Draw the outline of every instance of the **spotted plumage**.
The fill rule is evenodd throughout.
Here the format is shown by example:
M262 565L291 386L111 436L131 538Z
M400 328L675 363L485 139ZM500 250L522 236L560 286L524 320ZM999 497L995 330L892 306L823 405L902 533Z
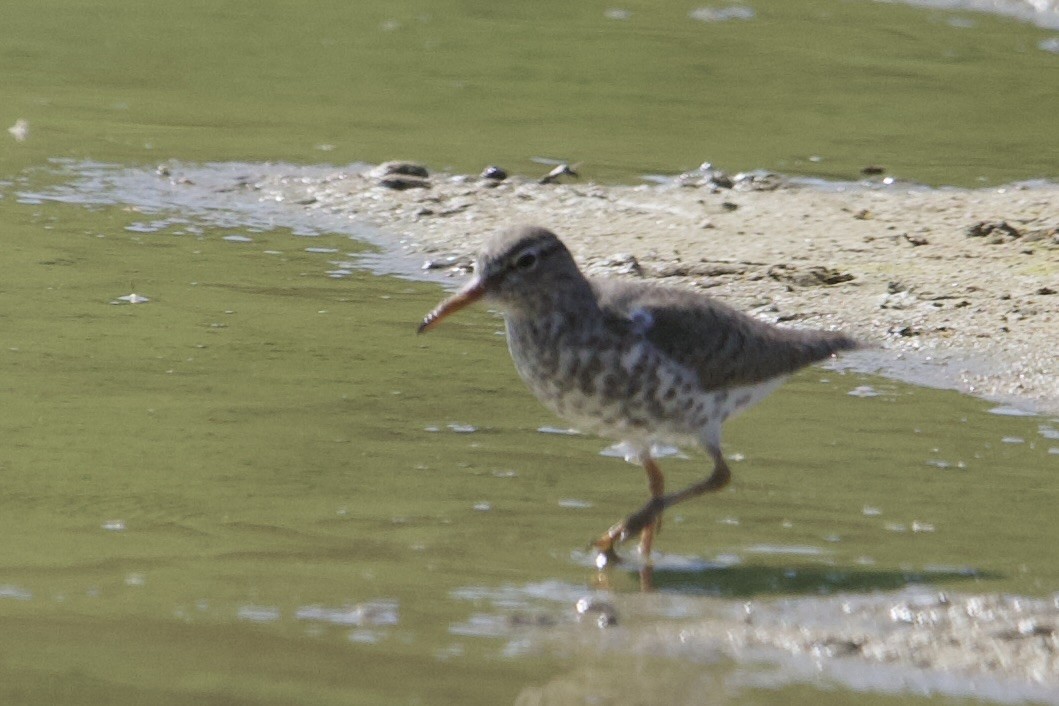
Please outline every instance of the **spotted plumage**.
M647 471L652 500L595 542L605 558L614 558L614 543L641 533L641 550L648 558L655 528L664 509L685 499L723 487L731 476L720 449L722 422L766 397L797 369L858 346L857 341L841 333L780 328L757 320L703 294L636 281L585 277L557 235L541 227L521 227L502 232L487 242L477 260L474 279L425 318L419 331L429 330L447 315L481 298L500 310L504 317L509 348L519 374L542 404L581 429L626 442ZM711 455L715 469L709 478L682 491L665 495L663 477L649 450L657 442L698 443Z

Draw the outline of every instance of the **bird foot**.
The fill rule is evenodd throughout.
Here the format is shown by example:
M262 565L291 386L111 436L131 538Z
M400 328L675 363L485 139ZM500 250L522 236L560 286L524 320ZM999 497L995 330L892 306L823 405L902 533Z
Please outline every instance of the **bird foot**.
M651 499L639 510L628 517L621 523L622 529L622 540L640 534L645 528L655 525L660 519L666 505L664 496L656 496Z
M623 561L616 551L613 545L607 546L600 546L602 540L597 540L593 545L597 552L594 562L597 569L602 570L615 565L619 564Z
M620 522L611 527L608 531L591 544L598 552L596 559L596 564L599 569L621 562L614 546L632 537L639 535L649 528L655 532L660 526L661 515L665 506L664 497L654 497L639 510ZM650 540L646 546L645 558L649 558L650 550Z
M595 560L596 567L600 569L617 564L621 562L620 556L616 553L615 545L625 540L627 536L624 531L624 521L613 526L605 533L590 544L598 553Z

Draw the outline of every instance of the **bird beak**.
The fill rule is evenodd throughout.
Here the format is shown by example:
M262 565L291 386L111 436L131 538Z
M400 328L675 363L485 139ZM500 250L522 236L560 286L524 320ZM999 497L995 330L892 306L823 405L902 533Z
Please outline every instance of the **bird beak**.
M485 293L485 282L476 276L455 294L440 303L436 308L426 315L416 331L421 334L428 331L435 327L441 320L479 300Z

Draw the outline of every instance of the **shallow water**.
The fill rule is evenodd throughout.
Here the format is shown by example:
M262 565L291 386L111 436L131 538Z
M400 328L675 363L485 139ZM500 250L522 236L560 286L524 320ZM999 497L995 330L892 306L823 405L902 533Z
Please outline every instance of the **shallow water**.
M600 453L608 444L595 438L548 432L565 428L530 399L512 369L494 316L471 310L427 337L414 336L415 323L440 295L437 287L354 272L339 280L328 275L335 256L355 262L364 250L347 238L189 225L144 234L141 215L111 206L23 205L0 201L10 234L3 308L3 372L0 531L6 538L0 574L5 699L31 703L119 700L251 702L508 702L573 672L590 683L626 683L603 652L567 654L535 636L574 625L577 598L601 594L585 543L644 499L642 470ZM693 619L698 596L750 599L888 590L923 583L950 591L1000 591L1048 596L1059 586L1059 549L1041 539L1055 534L1056 419L1005 414L986 401L813 368L726 430L736 480L730 491L671 513L659 539L658 602L622 604L622 624ZM706 678L740 682L743 668L717 656L705 674L696 660L662 660L624 688L657 689L661 674L672 689ZM752 679L729 695L729 704L805 694L804 679L789 678L769 692ZM708 468L701 452L662 461L672 484L692 482ZM615 600L640 589L634 563L606 577ZM686 600L674 614L664 609L666 595ZM136 305L119 301L133 291L150 300ZM846 700L842 688L811 697Z
M804 373L725 432L736 481L726 493L671 513L658 543L657 593L641 597L635 563L611 572L603 589L584 545L644 499L643 471L600 453L607 443L564 430L521 388L489 312L469 311L426 338L414 336L415 324L441 295L437 286L367 274L408 268L373 251L362 223L281 223L274 212L226 210L224 192L199 191L200 204L147 203L143 192L85 186L90 161L133 166L180 159L239 170L238 160L350 161L409 156L473 172L489 161L535 174L535 154L584 161L588 178L627 181L649 172L674 173L708 158L731 170L761 166L849 179L869 161L930 183L996 182L1057 174L1051 139L1056 56L1039 46L1050 31L988 15L859 2L761 2L720 22L691 18L692 6L646 3L475 7L410 1L385 3L182 3L162 9L110 0L76 4L49 0L6 7L1 22L5 127L25 118L28 129L0 135L0 537L0 703L532 703L598 701L761 703L956 703L969 694L938 683L923 688L883 674L875 683L733 662L727 656L637 651L622 631L698 620L711 597L756 601L929 586L950 591L1002 591L1046 597L1059 590L1059 550L1054 545L1059 420L999 413L980 400L819 368ZM707 470L694 450L662 462L672 485L693 481ZM615 606L620 623L604 631L574 610L581 597Z
M58 156L142 164L174 158L200 162L285 160L306 163L412 158L472 173L493 162L531 176L549 170L533 157L585 162L580 170L587 179L628 182L648 173L676 173L709 161L730 171L763 168L838 179L856 178L865 165L883 165L893 176L935 184L968 185L1057 176L1053 115L1058 112L1056 30L964 8L973 2L926 9L866 0L793 0L739 3L548 1L482 6L451 1L315 2L311 10L289 0L178 3L164 9L122 0L43 0L7 6L0 27L4 80L3 128L26 119L29 138L3 155L8 172Z

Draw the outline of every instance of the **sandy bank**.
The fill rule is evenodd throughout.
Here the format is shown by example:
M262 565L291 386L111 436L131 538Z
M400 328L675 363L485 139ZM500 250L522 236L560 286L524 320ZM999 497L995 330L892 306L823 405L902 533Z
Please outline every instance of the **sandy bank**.
M266 197L280 199L295 208L347 214L392 235L404 250L462 278L481 239L501 227L522 222L546 225L561 235L588 270L622 276L647 277L706 291L762 318L792 326L840 328L880 345L882 350L859 361L860 365L903 380L948 387L1044 412L1059 412L1059 205L1059 184L1024 184L984 189L930 189L905 185L804 185L774 175L737 180L731 189L698 172L662 185L604 186L573 181L550 185L516 177L497 183L466 176L435 174L424 180L408 177L403 189L384 186L378 173L338 171L323 179L269 177L256 185Z
M681 609L683 598L663 596L620 596L605 605L613 623L601 632L594 624L598 611L588 613L575 630L562 623L524 635L513 632L512 639L568 654L578 654L583 665L597 655L596 666L561 675L549 684L529 690L521 703L569 703L605 694L615 702L633 701L679 703L729 703L729 698L704 699L704 694L724 694L740 687L776 688L795 683L830 683L858 691L944 697L1004 703L1059 703L1059 657L1056 632L1056 602L1009 596L952 595L911 587L897 593L796 598L744 602L700 597L692 609L699 617L681 620L642 620L642 612ZM685 660L702 665L702 671L690 682L679 671L667 670L665 660ZM712 677L709 666L729 660L738 666L731 672ZM650 668L629 668L638 659L649 660ZM535 624L532 619L523 617L518 624Z

